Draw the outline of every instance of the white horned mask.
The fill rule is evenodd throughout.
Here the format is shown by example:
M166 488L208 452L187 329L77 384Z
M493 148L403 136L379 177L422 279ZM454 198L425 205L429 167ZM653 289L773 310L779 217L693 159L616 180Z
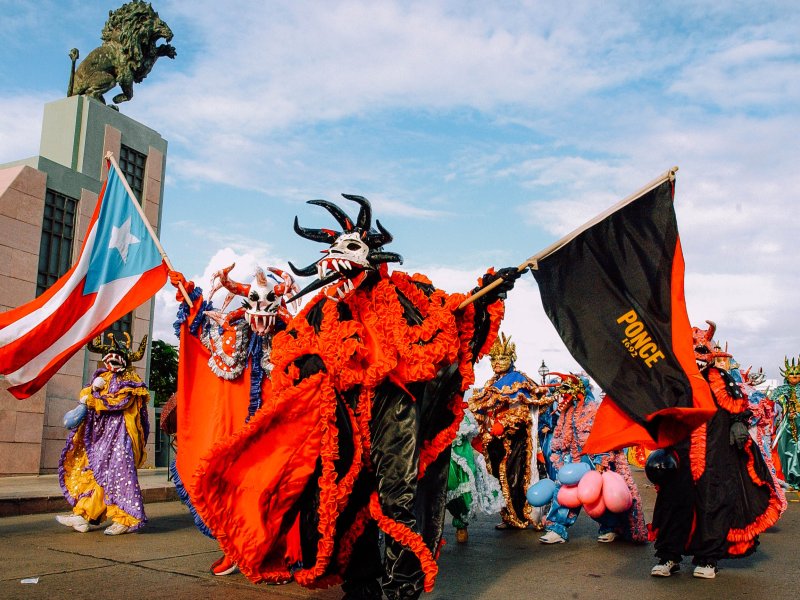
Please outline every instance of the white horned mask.
M266 272L258 266L251 284L241 284L230 279L228 275L236 263L214 274L212 281L212 290L210 296L223 287L229 292L220 310L225 310L235 296L243 296L242 308L229 314L228 321L243 316L254 333L262 336L273 332L278 319L287 322L292 318L287 306L287 296L300 290L289 273L273 267L268 267Z
M393 238L377 219L375 223L376 229L371 228L371 206L368 200L361 196L343 194L343 197L359 204L359 215L354 223L339 206L324 200L309 200L309 204L321 206L331 213L341 228L341 232L325 229L312 229L301 227L296 217L294 223L294 230L304 238L329 244L329 248L323 250L324 256L316 262L302 269L298 269L289 261L289 266L297 276L308 276L317 275L318 279L307 286L295 298L317 289L324 288L326 296L337 301L346 297L362 284L369 272L375 271L379 265L390 262L402 262L402 258L399 254L384 251L383 246L391 242Z

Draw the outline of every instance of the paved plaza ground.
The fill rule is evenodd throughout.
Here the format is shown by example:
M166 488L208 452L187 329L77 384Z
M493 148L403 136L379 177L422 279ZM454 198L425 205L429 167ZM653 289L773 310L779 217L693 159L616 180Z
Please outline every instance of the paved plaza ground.
M581 514L566 545L546 546L539 543L537 531L495 531L495 518L482 518L471 525L468 544L455 544L453 528L448 525L435 592L424 596L425 600L516 599L570 600L587 599L613 600L726 599L780 600L797 597L800 557L797 542L800 531L800 505L797 493L791 493L789 509L777 526L763 535L758 553L740 561L723 561L716 580L693 579L690 568L685 565L681 573L665 580L648 576L654 557L651 546L615 542L611 544L597 544L595 523ZM114 537L104 536L101 530L81 535L56 523L53 514L44 513L0 518L0 598L62 599L245 599L256 598L337 599L342 595L338 588L312 592L293 584L282 586L253 585L240 574L223 578L211 576L207 568L219 555L216 544L196 531L186 508L176 501L147 503L150 524L140 533ZM635 475L644 497L647 520L651 518L654 492L639 471ZM7 495L11 481L2 480L0 490Z

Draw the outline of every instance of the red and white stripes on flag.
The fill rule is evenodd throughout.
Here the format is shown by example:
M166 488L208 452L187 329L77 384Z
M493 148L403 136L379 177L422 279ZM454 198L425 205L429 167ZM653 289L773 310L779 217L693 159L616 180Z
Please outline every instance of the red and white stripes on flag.
M0 371L11 385L9 391L17 398L26 398L39 390L60 367L82 346L108 328L112 323L148 300L166 283L167 268L139 208L129 194L114 165L110 168L77 261L69 271L39 297L24 305L0 315Z

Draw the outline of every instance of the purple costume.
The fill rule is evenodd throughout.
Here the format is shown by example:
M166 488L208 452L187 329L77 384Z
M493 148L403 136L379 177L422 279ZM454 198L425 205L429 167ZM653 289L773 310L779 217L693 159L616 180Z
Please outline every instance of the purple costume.
M145 458L145 445L149 431L147 408L149 393L145 384L132 368L119 372L101 368L95 372L92 383L81 391L81 402L87 407L85 416L68 438L59 463L59 478L64 496L73 508L73 514L81 516L91 524L97 524L109 518L130 532L140 529L146 521L141 491L138 483L137 468L143 465Z

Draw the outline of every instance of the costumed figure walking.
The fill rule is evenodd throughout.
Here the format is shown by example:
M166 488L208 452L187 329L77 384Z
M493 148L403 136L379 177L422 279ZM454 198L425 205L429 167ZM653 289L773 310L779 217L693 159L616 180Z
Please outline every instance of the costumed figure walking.
M469 410L465 410L464 417L453 441L447 485L447 509L452 516L452 523L456 530L456 541L461 544L468 541L468 524L479 511L489 515L498 513L506 504L498 480L488 472L484 456L475 450L472 444L479 432L475 418Z
M150 398L148 389L135 370L133 363L143 359L147 344L147 335L143 338L137 350L132 351L130 335L125 334L126 342L121 342L108 333L110 344L104 344L99 336L87 345L88 351L102 355L102 366L96 370L89 385L80 391L80 405L65 415L64 424L73 431L68 438L59 463L59 481L65 498L73 508L72 514L56 516L57 522L84 533L110 519L113 523L103 531L109 536L139 531L147 522L137 471L146 459L145 447L149 431L147 404Z
M299 235L327 245L321 260L294 273L318 278L303 291L320 290L272 341L272 392L244 429L216 445L200 463L195 508L242 572L254 582L283 582L290 578L307 587L326 587L340 582L346 598L414 599L433 587L438 568L436 559L443 530L451 444L463 418L463 392L474 382L473 363L492 346L504 309L502 299L520 273L513 267L483 276L481 286L500 279L499 286L471 304L462 304L468 296L438 291L426 277L388 270L388 263L401 261L400 255L382 249L393 237L372 215L370 203L360 196L344 195L360 207L354 221L338 205L322 200L309 201L329 211L342 231L293 226ZM381 556L378 531L384 531L385 548Z
M653 576L666 577L679 570L682 556L693 556L694 578L715 578L719 559L744 557L755 551L759 534L776 523L781 514L781 504L774 480L747 427L750 416L747 397L729 373L715 364L715 360L728 354L714 350L713 336L717 326L708 320L708 330L693 328L695 358L700 371L710 387L717 410L709 420L694 430L687 439L672 447L655 451L648 458L646 473L657 489L652 526L658 563L650 570Z
M730 372L734 379L748 398L748 408L751 414L748 424L749 432L761 454L774 480L775 488L780 504L781 514L787 507L787 499L783 488L786 484L780 477L773 460L773 438L776 416L774 403L765 392L756 388L765 381L766 377L761 368L754 372L751 367L742 372L738 363L732 357L729 362Z
M540 479L547 478L555 482L556 478L556 471L550 459L551 455L551 448L554 431L558 421L559 416L557 402L552 401L541 409L538 416L539 442L539 453L537 457L537 463Z
M211 532L194 509L193 501L197 484L197 466L216 443L240 430L261 406L263 401L270 393L271 350L273 334L285 328L293 315L285 299L299 290L290 274L270 266L266 271L257 266L252 283L243 284L230 279L229 274L234 264L214 274L208 301L204 300L201 289L178 272L170 272L170 280L176 287L183 286L192 301L191 307L186 303L182 292L178 292L177 299L181 302L175 327L180 340L180 355L176 398L177 412L177 458L170 468L180 498L189 507L199 530L210 537ZM229 575L237 570L236 562L224 555L210 566L214 575ZM211 300L216 292L223 288L229 291L219 311L213 308ZM224 312L236 296L243 298L242 306L229 312Z
M583 449L593 424L600 402L593 393L588 377L551 372L550 375L560 378L560 382L552 388L559 414L551 445L551 461L557 473L556 484L545 525L546 532L539 540L545 544L565 543L569 538L568 530L576 521L583 505L587 512L599 525L597 542L608 543L620 538L634 542L647 542L647 530L644 519L643 504L624 450L588 455ZM571 471L577 471L582 476L586 474L596 479L596 494L591 494L591 500L582 501L578 495L578 478L574 481L568 478L576 476ZM612 493L624 495L626 501L621 505L604 502L603 498L610 498ZM621 492L614 490L615 485Z
M784 378L784 382L774 390L771 396L773 401L780 404L782 415L776 432L777 450L786 484L796 490L800 489L800 446L798 446L798 430L800 426L800 403L798 399L800 395L800 358L789 360L785 358L784 367L779 370Z
M534 529L542 529L542 511L528 504L526 494L529 487L540 479L537 462L539 429L538 422L539 412L548 408L554 399L546 394L546 388L538 385L524 373L515 368L516 347L511 338L501 334L492 347L489 354L494 375L470 398L470 408L478 421L483 451L490 473L499 479L506 505L501 511L502 522L495 527L499 529L524 529L531 525Z

